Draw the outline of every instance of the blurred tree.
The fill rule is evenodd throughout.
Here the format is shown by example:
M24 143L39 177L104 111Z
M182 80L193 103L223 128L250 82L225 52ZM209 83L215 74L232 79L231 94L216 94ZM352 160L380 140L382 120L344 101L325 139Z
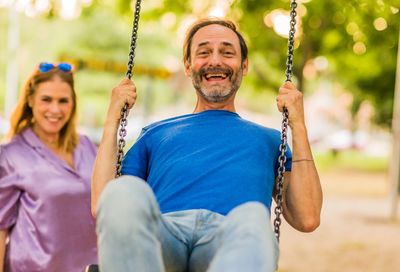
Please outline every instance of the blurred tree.
M400 23L399 16L400 1L362 0L340 1L334 0L310 1L299 1L298 12L301 18L300 28L299 47L295 54L295 67L294 72L302 89L306 65L320 56L326 57L329 62L329 73L354 93L355 101L354 112L358 110L358 106L361 101L367 98L373 101L376 107L376 122L390 127L391 121L395 78L398 31ZM250 36L252 43L252 51L260 51L273 66L284 66L286 48L282 48L279 37L266 28L262 20L272 10L280 8L288 9L288 1L277 1L269 2L269 6L262 1L242 0L236 5L246 16L239 17L239 22L245 32Z

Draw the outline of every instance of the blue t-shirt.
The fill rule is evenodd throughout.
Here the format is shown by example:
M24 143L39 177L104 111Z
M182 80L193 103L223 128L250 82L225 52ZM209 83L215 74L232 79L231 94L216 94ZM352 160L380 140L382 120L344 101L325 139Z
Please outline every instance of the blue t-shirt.
M274 183L277 173L280 139L280 132L276 130L267 128L243 119L237 113L221 110L209 110L198 113L180 116L155 123L144 128L137 141L127 153L123 161L122 174L137 176L147 181L153 190L163 213L182 210L197 209L205 209L225 215L233 208L248 201L258 201L270 208ZM291 168L291 153L288 148L286 167L288 172Z

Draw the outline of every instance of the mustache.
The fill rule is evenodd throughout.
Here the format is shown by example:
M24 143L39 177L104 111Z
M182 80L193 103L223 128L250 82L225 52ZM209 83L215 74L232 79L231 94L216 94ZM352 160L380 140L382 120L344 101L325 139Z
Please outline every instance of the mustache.
M209 68L204 67L199 69L199 74L201 77L205 76L206 73L223 73L227 75L229 79L233 75L233 71L231 68L227 67L207 67Z

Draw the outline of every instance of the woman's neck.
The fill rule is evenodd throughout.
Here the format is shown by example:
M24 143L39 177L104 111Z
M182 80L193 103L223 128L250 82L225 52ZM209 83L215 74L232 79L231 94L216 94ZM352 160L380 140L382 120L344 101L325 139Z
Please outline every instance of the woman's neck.
M59 144L59 133L52 135L54 134L48 134L44 133L39 129L37 127L33 126L32 129L42 143L43 143L58 156L68 164L72 169L76 169L75 166L74 162L73 155L72 153L62 149Z

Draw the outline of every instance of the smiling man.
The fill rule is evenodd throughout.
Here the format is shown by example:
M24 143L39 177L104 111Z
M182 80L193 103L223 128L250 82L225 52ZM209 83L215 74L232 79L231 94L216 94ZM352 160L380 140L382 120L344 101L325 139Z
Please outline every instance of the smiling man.
M279 254L278 245L270 223L270 211L277 171L280 139L279 131L264 127L244 119L236 112L234 101L242 79L248 70L247 46L242 36L231 21L220 19L205 19L197 22L189 29L184 44L184 65L186 75L191 78L197 97L197 102L193 113L164 120L145 127L138 139L124 158L121 178L114 180L118 126L122 107L127 103L131 109L136 101L136 86L126 78L113 90L103 135L95 165L92 182L92 213L97 216L97 229L101 272L134 271L253 271L275 271ZM285 106L289 112L289 122L294 140L292 144L293 152L287 151L285 182L283 192L283 214L289 224L299 231L309 232L318 227L322 202L321 186L313 160L304 120L302 94L290 83L284 83L278 92L277 105L281 112Z
M187 40L184 59L185 63L185 73L192 78L194 88L196 89L198 97L198 103L195 112L199 112L208 109L201 104L204 103L207 105L215 103L219 104L223 104L229 107L223 109L234 111L233 103L235 95L241 85L242 76L246 74L248 65L247 54L247 47L241 55L240 39L244 39L223 25L216 24L205 26L197 30L193 36ZM226 38L221 40L221 36Z

